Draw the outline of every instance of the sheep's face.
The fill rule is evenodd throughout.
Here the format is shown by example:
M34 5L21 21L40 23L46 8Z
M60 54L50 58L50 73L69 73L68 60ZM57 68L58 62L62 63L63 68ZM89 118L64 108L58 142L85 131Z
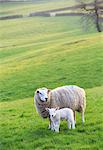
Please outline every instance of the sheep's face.
M46 88L41 88L37 90L36 93L37 93L39 97L42 102L47 102L48 98L49 90Z

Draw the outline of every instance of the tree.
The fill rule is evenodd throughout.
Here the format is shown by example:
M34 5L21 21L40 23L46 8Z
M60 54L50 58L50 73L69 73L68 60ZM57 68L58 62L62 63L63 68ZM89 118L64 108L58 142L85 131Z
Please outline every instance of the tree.
M89 17L94 20L94 23L98 32L102 32L101 26L101 22L103 18L101 17L103 13L103 0L93 0L90 2L89 2L86 0L76 0L80 5L80 9L83 14L84 11L84 16L87 17Z

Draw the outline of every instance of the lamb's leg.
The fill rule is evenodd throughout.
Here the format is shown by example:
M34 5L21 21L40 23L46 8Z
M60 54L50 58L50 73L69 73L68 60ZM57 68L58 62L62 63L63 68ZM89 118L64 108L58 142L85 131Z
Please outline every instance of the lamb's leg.
M76 124L76 111L73 111L75 124Z
M54 131L54 124L51 120L51 130Z
M51 127L50 122L48 128L50 131Z
M53 124L54 126L54 130L55 132L59 132L60 126L60 120L59 120Z
M73 119L71 123L72 125L72 129L75 129L75 121Z
M59 133L59 125L55 125L54 127L54 131Z
M49 123L50 121L48 128L48 129L52 129L52 123L50 117L49 118Z
M71 129L71 123L68 119L68 128Z

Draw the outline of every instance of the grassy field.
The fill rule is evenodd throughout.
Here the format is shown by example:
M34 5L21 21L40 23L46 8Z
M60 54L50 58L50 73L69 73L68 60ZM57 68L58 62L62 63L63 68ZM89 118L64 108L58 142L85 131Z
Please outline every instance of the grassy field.
M61 125L61 130L59 134L51 131L47 129L48 124L48 120L44 120L39 117L35 110L33 106L33 97L21 99L15 100L17 101L7 102L2 102L0 111L1 117L0 126L1 124L0 138L1 136L0 143L1 141L0 149L3 150L8 150L23 149L30 150L34 149L38 150L55 149L60 150L64 149L69 150L67 149L74 150L79 150L83 149L90 150L102 150L103 146L103 119L102 121L103 115L103 107L102 109L103 101L102 93L103 89L103 85L102 87L98 87L86 90L88 96L87 97L86 123L83 128L81 121L80 115L77 116L77 126L75 130L69 130L68 131L66 122L62 122Z
M11 15L20 14L27 15L32 12L43 11L47 10L60 8L63 7L71 6L75 4L76 3L75 0L51 0L53 1L49 0L36 0L36 1L34 0L34 3L27 1L29 2L20 2L4 3L0 3L0 16Z
M0 21L0 91L0 150L30 150L34 149L39 150L55 149L60 150L64 149L67 150L102 150L103 146L103 102L103 34L95 31L94 27L91 27L88 32L84 32L81 27L80 21L79 17L36 17L32 18L26 18L22 19L8 20ZM47 119L43 120L37 113L34 106L33 102L33 98L34 92L38 87L44 87L53 88L64 85L74 84L82 87L86 90L87 96L87 107L85 115L86 119L86 122L84 126L82 126L80 114L77 114L77 125L75 130L68 130L66 122L64 120L61 124L61 130L59 134L53 132L47 129L49 121Z

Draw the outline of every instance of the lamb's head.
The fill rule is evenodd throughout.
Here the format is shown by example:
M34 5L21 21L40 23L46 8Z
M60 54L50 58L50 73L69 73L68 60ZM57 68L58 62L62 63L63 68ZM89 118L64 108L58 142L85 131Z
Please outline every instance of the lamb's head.
M46 88L40 88L36 90L36 94L37 94L40 100L40 101L45 102L47 102L49 97L49 94L50 90Z
M46 108L46 111L48 111L50 116L50 118L52 121L54 117L55 119L56 114L56 111L60 108L56 107L58 108Z

